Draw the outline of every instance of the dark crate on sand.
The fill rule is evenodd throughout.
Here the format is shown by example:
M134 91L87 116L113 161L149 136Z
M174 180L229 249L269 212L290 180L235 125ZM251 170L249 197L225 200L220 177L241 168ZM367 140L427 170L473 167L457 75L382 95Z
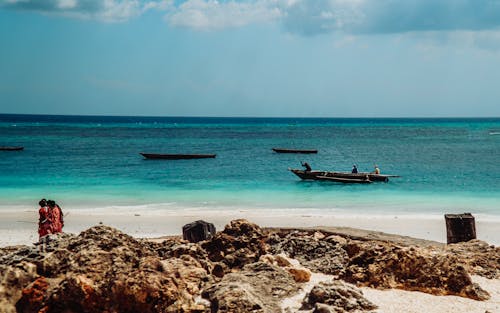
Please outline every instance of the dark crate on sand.
M202 220L200 220L187 224L183 226L183 239L187 240L190 242L197 242L205 240L211 238L216 233L216 229L214 224L206 222Z
M445 218L447 233L447 242L448 244L452 243L465 242L476 238L475 218L473 217L471 213L465 213L461 214L445 214Z

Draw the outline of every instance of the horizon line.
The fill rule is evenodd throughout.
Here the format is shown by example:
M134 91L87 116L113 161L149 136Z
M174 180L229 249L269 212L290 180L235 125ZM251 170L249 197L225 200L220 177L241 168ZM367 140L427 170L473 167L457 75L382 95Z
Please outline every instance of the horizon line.
M339 117L331 116L322 117L316 116L243 116L213 116L191 115L118 115L96 114L42 114L36 113L32 114L28 113L0 113L0 115L23 116L48 116L71 117L124 117L122 118L130 117L153 118L238 118L245 119L243 118L254 119L294 119L499 119L500 116L435 116L431 117L419 116L376 116L372 117L364 116L360 116L356 117L352 116L337 116Z

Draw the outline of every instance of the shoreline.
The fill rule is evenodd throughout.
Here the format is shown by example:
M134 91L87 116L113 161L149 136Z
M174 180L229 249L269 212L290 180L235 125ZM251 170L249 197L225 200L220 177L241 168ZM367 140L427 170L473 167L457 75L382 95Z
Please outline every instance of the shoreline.
M126 212L109 213L86 210L66 210L64 232L77 234L84 230L101 223L114 227L134 237L141 238L155 238L182 234L182 226L197 220L203 220L213 223L218 231L222 230L229 221L242 218L267 228L340 228L345 227L372 232L379 232L433 241L441 243L446 243L446 230L444 215L430 214L381 214L365 215L314 211L309 213L305 210L296 211L278 210L210 210L191 209L187 210L176 210L157 212L150 214ZM24 244L28 245L38 241L37 226L38 215L36 210L26 210L19 212L0 212L0 247ZM484 215L472 213L476 218L477 239L481 240L496 246L500 245L500 219L491 218Z

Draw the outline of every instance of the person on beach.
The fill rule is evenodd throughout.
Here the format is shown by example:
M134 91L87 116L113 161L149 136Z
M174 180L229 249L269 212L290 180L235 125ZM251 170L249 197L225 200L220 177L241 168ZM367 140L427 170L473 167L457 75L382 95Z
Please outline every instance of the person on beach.
M39 210L39 217L38 230L39 238L43 238L42 237L52 233L52 218L50 208L48 207L46 199L41 199L39 202L40 207Z
M305 171L308 172L310 172L312 170L310 165L306 162L301 162L301 164L304 168L305 166Z
M380 170L378 166L376 165L375 164L373 173L376 174L380 174Z
M354 164L352 169L352 173L358 173L358 170L356 165Z
M64 225L63 217L63 213L62 210L59 205L55 203L56 202L52 200L48 200L47 203L49 207L49 209L51 213L51 223L52 233L61 233Z

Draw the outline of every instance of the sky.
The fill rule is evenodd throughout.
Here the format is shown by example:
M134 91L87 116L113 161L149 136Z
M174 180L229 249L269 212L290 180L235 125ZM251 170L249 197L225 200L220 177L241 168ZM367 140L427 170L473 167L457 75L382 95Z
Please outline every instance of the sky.
M239 1L189 0L0 0L0 113L37 114L176 116L318 117L500 117L500 0L243 0Z

